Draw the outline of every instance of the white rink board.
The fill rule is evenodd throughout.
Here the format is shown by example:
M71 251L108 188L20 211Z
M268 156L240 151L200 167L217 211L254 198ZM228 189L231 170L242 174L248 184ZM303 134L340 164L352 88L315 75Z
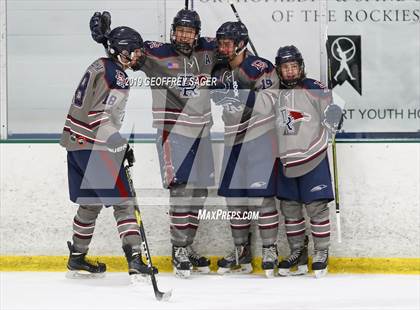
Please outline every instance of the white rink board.
M413 143L382 143L356 144L337 144L342 218L343 243L337 244L334 203L331 203L332 233L331 257L420 257L420 215L419 211L420 157L420 145ZM0 156L1 216L0 221L1 255L68 255L66 241L70 240L72 232L72 220L76 209L69 200L67 186L66 152L57 144L0 144ZM151 143L134 143L137 161L134 173L134 181L140 197L140 202L149 242L153 255L170 255L169 226L167 193L160 189L160 177L155 145ZM201 253L208 255L222 255L231 248L232 241L228 221L215 220L201 222L195 244ZM90 253L94 255L122 255L121 247L111 210L104 210L98 219ZM279 238L279 253L284 256L288 252L285 237L283 219L281 219ZM257 240L256 256L260 255L260 242L255 233L253 238ZM220 152L222 144L218 143L216 153Z
M126 25L138 30L145 40L169 41L170 26L177 11L183 7L184 0L97 1L93 0L77 1L7 0L7 94L9 134L19 134L60 133L65 115L76 87L87 66L98 58L104 56L103 47L91 40L88 22L93 12L107 10L112 13L112 27ZM350 110L343 129L347 132L415 132L419 130L420 64L420 0L415 0L324 0L329 13L328 35L361 35L362 79L362 97L347 82L333 89L346 103L345 107ZM321 30L321 0L234 0L236 7L250 34L259 55L273 62L279 46L294 44L301 50L309 77L319 79L326 68L320 66L325 34ZM226 0L194 0L194 7L202 19L202 35L214 37L217 29L223 22L236 19ZM136 132L141 133L154 133L152 126L150 88L130 92L129 115L136 115ZM217 126L212 130L222 131ZM143 74L133 73L135 77Z

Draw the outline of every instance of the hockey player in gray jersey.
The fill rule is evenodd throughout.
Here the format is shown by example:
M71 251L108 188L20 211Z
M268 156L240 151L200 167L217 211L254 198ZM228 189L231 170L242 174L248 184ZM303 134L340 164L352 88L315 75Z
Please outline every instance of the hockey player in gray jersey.
M280 200L281 211L285 218L286 232L291 254L279 263L279 274L283 276L294 274L303 274L307 272L307 242L305 242L305 221L302 211L304 205L310 221L311 232L314 245L314 253L312 267L317 278L327 273L329 247L330 243L330 226L328 202L334 200L327 153L329 133L334 133L340 125L342 114L341 108L333 103L331 92L320 82L306 77L303 57L295 46L285 46L278 50L276 60L276 67L280 82L279 100L276 106L276 123L278 139L279 155L282 164L278 172L277 185L277 196ZM290 270L297 266L297 271Z
M153 117L153 127L157 129L157 145L163 186L170 191L170 227L174 272L181 277L188 277L192 268L201 272L209 272L209 260L195 252L191 246L199 224L198 213L203 206L208 193L207 187L214 184L214 165L209 133L213 123L207 87L214 63L213 58L215 43L213 39L200 37L201 23L199 16L195 11L183 9L178 12L171 27L171 43L164 43L153 41L145 41L146 60L142 69L151 80L165 78L170 83L151 84L153 103L152 109ZM103 36L110 24L110 14L106 12L95 14L91 20L90 26L94 40L107 46Z
M60 143L67 151L68 176L70 199L79 206L73 221L73 243L68 242L70 253L67 265L69 277L96 276L104 275L106 264L89 262L86 257L94 231L96 219L103 206L113 206L118 232L122 242L132 280L143 279L152 271L143 263L141 255L141 242L138 224L135 215L133 196L130 190L129 182L122 163L126 159L131 167L134 161L133 151L119 132L124 115L129 90L125 69L139 70L144 63L144 45L140 34L128 27L117 27L107 34L108 47L107 52L108 56L94 61L85 72L75 92L65 123Z
M211 92L211 97L215 104L223 107L223 119L225 127L224 136L225 145L220 185L218 194L225 197L228 209L244 216L248 210L259 211L258 225L263 245L262 252L263 256L262 267L268 276L272 276L278 260L276 241L278 230L278 213L275 203L275 189L273 171L276 155L276 149L274 105L278 87L278 79L273 64L267 60L253 55L246 48L248 41L248 32L244 24L240 22L226 22L217 31L217 38L219 63L215 68L213 74L218 80L218 85ZM218 273L233 272L248 273L252 271L251 261L252 257L250 244L248 238L251 222L247 217L240 216L231 220L231 229L234 242L234 251L218 261Z

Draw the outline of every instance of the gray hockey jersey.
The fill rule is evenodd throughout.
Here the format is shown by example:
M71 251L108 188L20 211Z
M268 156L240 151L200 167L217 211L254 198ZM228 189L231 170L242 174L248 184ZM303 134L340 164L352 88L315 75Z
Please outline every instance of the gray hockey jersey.
M211 73L214 63L214 53L216 46L215 40L211 38L200 38L196 47L190 57L184 55L177 52L171 44L152 41L146 41L145 43L147 58L146 62L142 69L148 77L151 84L153 103L152 111L153 115L153 127L193 138L200 136L207 136L213 123L211 112L210 101L208 97L208 88L210 81Z
M124 117L126 104L129 92L129 85L127 82L127 76L121 66L109 58L100 58L94 62L88 67L79 84L76 90L68 113L66 119L60 142L60 145L70 151L95 149L98 150L106 150L106 140L121 128L122 122Z
M327 128L322 124L325 118L324 113L328 105L332 103L332 93L320 82L312 79L306 78L293 89L280 89L279 94L278 101L276 105L276 123L278 140L279 156L283 165L284 173L287 177L297 177L306 174L316 167L326 156L328 144L328 133Z
M274 107L278 93L279 83L275 68L271 62L267 60L253 55L246 51L246 57L239 67L232 70L226 67L219 70L216 69L213 75L217 76L219 82L232 85L239 85L238 92L245 92L247 101L238 106L227 108L225 107L223 111L224 131L224 140L226 145L234 145L252 140L262 135L275 128L275 118ZM255 95L252 101L249 105L250 97Z

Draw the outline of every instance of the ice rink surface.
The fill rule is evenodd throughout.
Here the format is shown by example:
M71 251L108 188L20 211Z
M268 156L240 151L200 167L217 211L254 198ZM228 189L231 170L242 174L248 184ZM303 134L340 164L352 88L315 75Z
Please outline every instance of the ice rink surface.
M49 272L1 272L1 309L142 309L260 309L372 309L420 309L420 275L343 275L331 274L324 278L316 279L311 276L266 279L260 275L201 275L193 276L189 279L177 279L171 274L158 275L158 285L162 291L173 289L172 298L167 302L157 302L154 297L152 287L143 283L132 285L126 273L108 273L104 279L66 279L63 273Z

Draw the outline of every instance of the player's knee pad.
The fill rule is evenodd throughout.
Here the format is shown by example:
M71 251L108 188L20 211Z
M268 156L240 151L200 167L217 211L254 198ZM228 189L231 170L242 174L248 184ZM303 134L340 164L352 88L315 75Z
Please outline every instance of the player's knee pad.
M237 197L226 197L225 200L226 200L226 204L228 211L245 211L249 209L248 203L248 199L247 198Z
M134 247L140 245L140 239L139 226L136 218L134 206L129 204L119 205L114 206L114 217L116 221L117 228L119 235L123 242L123 244L129 244Z
M277 211L276 205L275 198L271 197L264 197L261 204L257 209L261 211L259 212L264 212L264 213Z
M194 189L188 187L188 184L177 184L172 186L171 187L169 191L170 191L170 197L193 197Z
M197 188L193 189L193 197L204 198L204 199L208 197L208 189L206 188Z
M282 214L285 218L286 219L291 219L297 220L303 218L302 207L303 207L301 203L294 201L285 200L281 200L280 203L280 209Z
M308 216L310 217L311 231L314 243L314 248L319 250L328 249L330 242L330 227L329 214L328 201L323 200L321 201L315 201L307 205L306 205Z
M193 189L187 187L187 184L179 184L172 186L170 189L170 195L169 202L171 207L174 206L174 207L181 206L191 206L192 204Z
M98 205L97 206L91 205L80 205L77 211L77 213L73 220L73 244L75 248L78 251L85 253L87 252L90 243L94 232L96 219L102 208L102 206Z
M329 219L329 212L328 201L324 200L319 200L321 201L315 201L306 205L305 204L307 214L310 219L314 221L323 221L327 219Z
M135 210L133 205L131 204L126 204L122 205L115 205L113 206L114 210L114 216L117 221L123 220L129 218L135 218Z
M83 223L90 223L94 222L97 218L102 209L102 205L80 205L77 211L76 217L75 218L79 221Z
M299 248L303 245L305 235L306 227L306 223L305 219L303 215L302 204L296 201L280 200L280 208L283 215L285 219L285 224L286 234L290 248L293 250Z
M231 230L235 245L240 245L246 243L248 240L248 235L251 224L251 220L243 216L249 209L248 205L240 205L243 203L243 199L237 198L226 198L227 208L230 213L231 218L230 221Z
M203 206L207 198L208 194L208 190L205 188L194 188L192 194L193 197L191 203L196 209L201 209Z

